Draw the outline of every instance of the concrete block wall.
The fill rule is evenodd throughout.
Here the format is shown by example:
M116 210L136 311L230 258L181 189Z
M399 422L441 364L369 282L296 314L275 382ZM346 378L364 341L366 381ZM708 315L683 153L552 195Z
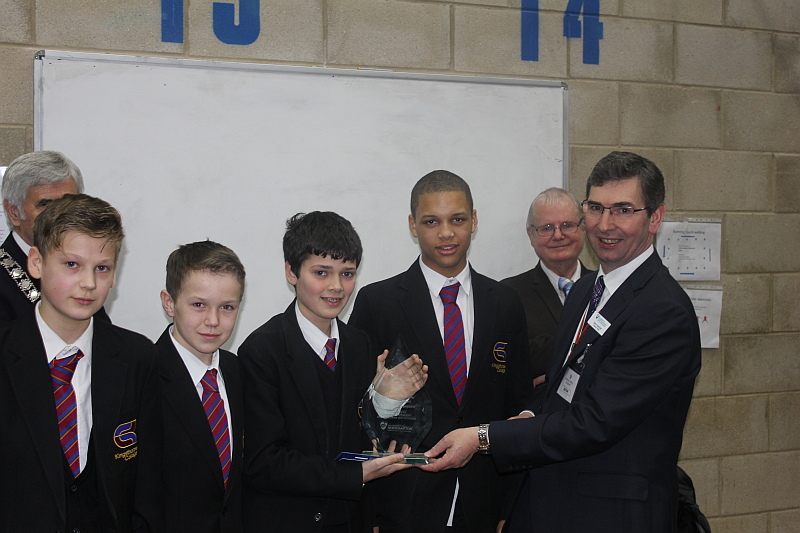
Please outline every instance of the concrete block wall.
M599 0L603 29L599 65L583 64L583 40L564 38L562 27L567 0L539 0L539 61L521 61L521 0L260 0L260 36L249 46L222 43L212 32L212 0L184 0L184 43L162 42L160 0L0 0L0 166L32 148L33 55L42 48L337 67L369 67L438 73L562 80L570 87L570 190L582 199L586 175L597 160L613 149L631 149L653 159L666 174L668 214L723 218L723 310L720 349L707 349L685 433L682 464L695 480L699 501L717 533L800 533L800 348L800 181L800 4L795 0Z

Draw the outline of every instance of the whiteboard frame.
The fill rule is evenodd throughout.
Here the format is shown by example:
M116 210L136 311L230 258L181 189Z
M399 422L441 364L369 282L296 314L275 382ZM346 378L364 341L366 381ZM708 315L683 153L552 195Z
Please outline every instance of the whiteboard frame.
M557 81L403 72L369 69L351 69L189 59L169 57L134 56L54 50L37 52L34 64L34 146L36 150L59 148L44 146L44 122L47 118L44 95L45 81L45 62L59 61L162 66L196 70L241 72L306 74L316 76L329 76L341 78L415 80L442 83L550 88L560 90L561 100L561 187L568 189L569 156L568 129L568 92L566 83ZM242 309L242 314L258 316L255 327L270 318L259 311L252 309L253 305L265 305L261 302L248 304L248 296L253 278L265 275L259 263L251 264L243 257L248 273L248 289L245 295L245 304ZM526 239L523 228L524 213L514 211L508 214L515 220L520 219L519 234L514 234L515 246L525 248L527 270L535 264L535 254ZM241 312L240 318L228 347L238 346L254 327L252 320L244 327ZM120 325L138 330L152 338L161 333L153 328L128 323L124 320L126 311L125 304L121 303L123 316ZM87 192L93 194L98 187L94 185L92 174L87 172L82 161L76 161L83 171L87 181ZM118 277L118 287L112 292L107 307L113 319L118 315L115 311L116 295L121 289ZM123 278L129 291L134 268L127 268L124 255L122 261ZM286 292L281 303L270 311L281 312L291 300L291 292ZM409 257L390 274L396 274L407 268L413 258ZM481 214L481 205L487 205L492 199L476 197L476 207ZM365 278L359 273L358 289L373 280L369 275ZM242 250L223 239L214 239L229 245L242 257ZM370 255L372 250L365 244L365 258L374 261L374 255ZM346 319L356 294L341 317ZM356 228L364 239L365 229L356 223ZM157 258L162 271L166 256ZM493 273L479 265L478 270L489 275ZM167 322L165 317L158 317L165 326ZM271 228L271 232L278 233L281 228ZM407 205L408 187L403 201ZM123 210L123 220L130 220ZM272 283L279 284L280 280L273 279ZM403 225L404 221L398 220L397 225ZM130 225L126 224L126 231L130 231ZM157 301L157 295L153 293L152 298ZM117 204L112 198L108 198L113 204ZM471 183L474 192L476 183Z

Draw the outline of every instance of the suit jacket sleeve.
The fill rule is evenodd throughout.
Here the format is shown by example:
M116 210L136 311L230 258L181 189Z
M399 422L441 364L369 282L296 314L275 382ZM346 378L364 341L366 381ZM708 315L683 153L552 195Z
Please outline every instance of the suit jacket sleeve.
M551 411L530 419L493 423L489 431L495 463L500 471L507 471L530 468L597 454L613 446L632 432L669 396L678 394L682 376L693 381L699 368L699 349L697 360L693 357L697 341L695 317L675 299L664 297L659 299L637 298L612 324L608 331L591 346L585 357L585 365L571 405L555 393L560 378L549 384L546 401L558 407L545 410ZM559 337L571 334L560 329Z
M295 405L286 405L286 395L281 393L281 388L289 386L290 379L281 368L279 348L284 342L275 344L258 337L258 330L243 343L238 352L242 368L245 396L245 485L261 490L279 492L283 495L310 496L356 500L360 500L362 488L362 468L360 463L346 461L336 462L314 451L315 438L310 427L304 442L299 442L298 435L290 435L288 418L295 412L297 417L308 418L301 413L300 397L296 398Z

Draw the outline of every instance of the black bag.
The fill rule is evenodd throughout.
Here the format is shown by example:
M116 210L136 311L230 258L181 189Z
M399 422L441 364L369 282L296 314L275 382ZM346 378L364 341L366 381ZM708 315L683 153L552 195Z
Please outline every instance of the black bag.
M700 510L696 502L695 490L691 479L686 472L677 466L678 488L679 496L678 505L677 528L678 533L711 533L711 529L707 519Z

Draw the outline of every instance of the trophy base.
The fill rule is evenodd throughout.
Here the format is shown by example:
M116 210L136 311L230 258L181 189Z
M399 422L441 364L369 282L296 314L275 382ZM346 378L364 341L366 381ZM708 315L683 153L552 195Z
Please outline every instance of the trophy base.
M426 465L430 463L430 458L426 457L423 453L413 453L409 454L405 454L403 460L399 462L399 464ZM380 457L394 455L396 454L392 452L388 452L376 453L372 451L364 451L363 453L366 455L370 455L374 457Z

